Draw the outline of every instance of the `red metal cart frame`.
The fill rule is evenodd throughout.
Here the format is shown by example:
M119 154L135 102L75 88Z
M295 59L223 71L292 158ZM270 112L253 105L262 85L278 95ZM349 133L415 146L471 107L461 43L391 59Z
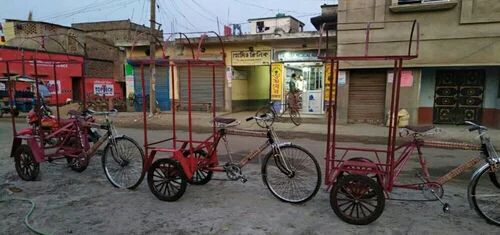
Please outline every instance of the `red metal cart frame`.
M201 67L207 67L212 69L212 103L211 108L212 118L215 119L217 107L216 102L216 85L217 81L216 72L216 68L226 68L225 60L226 56L222 38L213 30L208 32L173 33L169 35L167 41L161 42L155 38L156 43L160 46L163 52L163 58L152 60L148 59L136 59L132 58L128 60L129 64L135 65L140 67L140 71L142 90L142 99L144 139L144 146L147 158L145 162L144 171L148 171L157 153L161 152L172 154L172 158L178 161L181 165L187 177L190 179L195 170L191 168L196 159L192 158L184 158L182 149L187 146L191 155L195 149L211 145L215 139L217 131L215 121L212 125L212 139L206 140L195 140L192 134L193 130L192 113L192 68ZM176 102L174 98L172 101L171 109L172 117L172 137L166 139L153 142L149 142L148 131L145 82L144 71L144 66L152 64L153 62L157 66L164 67L168 67L171 75L175 74L175 68L187 68L188 108L188 140L182 140L177 137ZM165 51L168 44L168 40L174 35L179 35L179 41L191 51L191 58L177 59L166 55ZM219 40L220 53L220 59L204 59L200 58L201 52L205 42L209 34L214 35ZM157 147L156 145L168 141L172 141L172 148L167 148ZM172 77L170 82L171 86L172 96L175 97L176 87L175 79ZM199 39L196 46L191 41L188 35L200 35ZM224 83L225 75L220 82ZM131 48L134 50L135 45Z
M395 165L394 153L396 149L396 140L397 122L395 116L399 109L401 73L403 66L403 61L417 58L419 49L420 33L419 25L417 21L393 21L389 22L373 22L367 23L365 32L364 51L364 55L346 56L334 56L322 55L321 49L318 49L318 58L322 60L326 63L330 63L330 69L335 72L335 76L329 76L330 84L328 106L328 121L327 142L325 160L325 184L330 187L335 181L335 179L339 172L347 170L343 165L346 157L350 151L361 151L374 153L379 161L374 167L373 163L359 162L350 162L349 165L353 164L363 168L362 172L376 174L382 177L383 186L386 191L390 191L393 186L394 167ZM338 88L339 63L342 61L386 61L389 60L394 61L394 77L392 85L389 120L389 134L387 140L387 146L386 150L382 150L370 148L363 148L341 147L337 146L336 141L337 108L338 92L333 93L332 84L335 84L335 92ZM385 55L371 55L369 50L371 26L378 23L381 24L387 24L394 23L398 24L405 23L411 23L411 32L409 36L408 43L407 54ZM335 154L336 150L341 150L346 151L340 158ZM381 162L379 154L387 154L385 163ZM324 30L330 25L324 24L320 31L326 31L326 36L328 39L328 30ZM359 23L346 23L340 25L361 24ZM412 46L415 42L415 51L413 51ZM322 40L320 36L320 45ZM335 82L332 81L335 77Z

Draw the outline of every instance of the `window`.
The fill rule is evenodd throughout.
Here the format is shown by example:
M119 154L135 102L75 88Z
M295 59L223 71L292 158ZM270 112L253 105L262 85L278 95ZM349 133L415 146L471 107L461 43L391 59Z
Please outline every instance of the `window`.
M257 28L257 32L260 33L260 32L264 32L264 21L257 21L256 24Z
M445 2L450 0L398 0L398 4L400 5L409 4L420 3L437 2Z

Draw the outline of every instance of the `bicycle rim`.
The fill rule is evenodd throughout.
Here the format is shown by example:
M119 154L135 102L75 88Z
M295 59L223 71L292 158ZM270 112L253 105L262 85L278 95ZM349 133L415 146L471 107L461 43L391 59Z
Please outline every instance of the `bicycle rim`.
M490 167L485 167L479 174L472 183L472 189L469 195L473 204L475 211L482 217L488 221L486 222L500 226L500 188L496 187L493 182L491 178L492 177ZM494 173L498 179L500 176L498 171Z
M299 126L301 123L301 117L299 111L294 109L290 109L290 117L293 123L297 126Z
M113 186L120 188L125 188L132 189L138 186L141 182L144 176L143 167L144 154L136 142L127 137L119 137L114 140L114 143L110 142L106 148L102 160L103 169L107 178Z
M274 196L283 201L293 203L301 203L309 200L318 192L321 182L321 174L319 165L314 157L304 149L297 146L290 145L286 146L280 147L283 158L277 153L270 153L265 159L262 171L263 179L264 182ZM293 172L290 176L290 171L286 170L288 168Z

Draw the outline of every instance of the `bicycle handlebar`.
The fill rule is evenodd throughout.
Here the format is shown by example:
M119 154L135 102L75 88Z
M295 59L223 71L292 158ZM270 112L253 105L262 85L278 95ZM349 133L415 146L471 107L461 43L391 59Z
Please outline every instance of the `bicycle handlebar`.
M487 131L487 128L483 126L477 124L470 121L465 121L465 124L467 124L471 126L471 127L468 128L469 132L477 131L481 134L482 131Z
M263 114L259 116L254 116L246 118L246 120L247 122L254 119L257 120L267 120L273 118L271 117L270 116L266 114Z
M92 115L109 115L118 113L118 110L117 109L113 109L109 111L103 112L98 112L94 110L90 109L86 109L88 110L84 111Z

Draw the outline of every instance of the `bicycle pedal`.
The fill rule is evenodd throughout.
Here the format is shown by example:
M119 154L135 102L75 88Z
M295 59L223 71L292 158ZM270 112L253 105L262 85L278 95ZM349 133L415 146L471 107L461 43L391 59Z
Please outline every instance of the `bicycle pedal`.
M240 181L243 183L245 183L249 180L244 176L240 176Z

